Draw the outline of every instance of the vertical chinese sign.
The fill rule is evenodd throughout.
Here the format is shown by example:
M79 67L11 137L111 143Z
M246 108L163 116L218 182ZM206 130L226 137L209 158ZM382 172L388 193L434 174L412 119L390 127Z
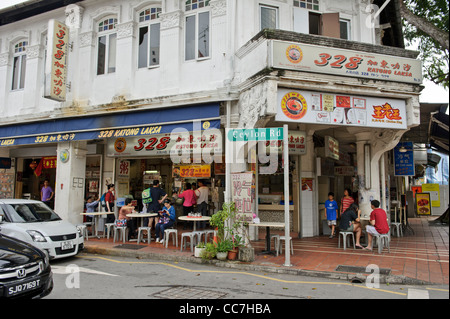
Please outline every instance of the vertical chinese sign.
M49 21L48 31L46 64L45 71L45 88L44 97L47 98L58 101L66 101L66 88L67 58L66 60L68 41L68 30L67 26L60 22L53 19Z
M251 222L253 219L252 202L252 198L253 172L246 172L244 173L235 173L231 174L232 188L232 200L234 201L236 209L238 216L248 222Z
M414 156L413 143L411 142L400 142L394 149L394 176L414 176L415 174Z

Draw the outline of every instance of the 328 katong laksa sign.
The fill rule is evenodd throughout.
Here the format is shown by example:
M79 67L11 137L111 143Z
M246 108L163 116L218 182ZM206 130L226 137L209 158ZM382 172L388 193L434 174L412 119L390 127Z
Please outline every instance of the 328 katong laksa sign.
M419 60L395 56L382 55L373 53L348 50L299 43L295 43L272 40L272 67L300 71L366 78L366 79L392 81L407 83L421 84L423 80L422 73L422 62Z

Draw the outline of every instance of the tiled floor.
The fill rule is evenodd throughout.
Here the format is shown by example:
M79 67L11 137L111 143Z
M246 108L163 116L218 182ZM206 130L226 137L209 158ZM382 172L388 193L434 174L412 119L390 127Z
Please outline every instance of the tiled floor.
M294 255L289 258L294 269L334 272L339 265L356 266L366 267L370 265L391 269L392 275L401 275L422 281L440 284L449 284L449 226L429 226L429 218L422 217L409 220L414 233L408 232L405 237L397 238L393 236L390 245L390 254L385 248L380 255L375 249L374 253L363 250L355 250L351 247L344 251L342 247L338 249L338 237L331 239L326 236L298 239L294 239ZM256 259L252 264L278 267L282 267L285 262L285 255L274 256L270 255L258 255L265 247L264 232L259 231L260 240L251 243L257 252ZM151 252L157 254L168 254L180 256L191 256L192 254L189 250L181 252L179 248L174 247L171 240L167 249L160 244L153 242L149 245L140 243L144 247L138 252ZM101 239L91 239L85 242L86 246L93 246L111 249L120 244Z

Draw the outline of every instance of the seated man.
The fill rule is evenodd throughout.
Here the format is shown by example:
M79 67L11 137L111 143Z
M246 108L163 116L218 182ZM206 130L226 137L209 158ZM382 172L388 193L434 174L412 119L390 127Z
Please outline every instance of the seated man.
M345 210L341 217L340 223L339 225L340 231L355 232L356 234L356 243L355 245L357 249L365 249L360 243L360 239L362 231L360 222L360 215L361 211L359 209L358 205L352 203L349 208Z
M370 217L370 225L366 225L366 229L368 236L368 246L364 249L372 250L373 242L373 236L376 235L387 234L389 231L389 226L387 220L387 214L383 209L379 208L380 204L379 200L372 200L371 205L372 210Z

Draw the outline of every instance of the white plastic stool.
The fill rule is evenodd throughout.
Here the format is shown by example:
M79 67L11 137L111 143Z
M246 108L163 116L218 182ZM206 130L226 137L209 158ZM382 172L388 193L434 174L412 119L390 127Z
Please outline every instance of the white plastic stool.
M208 240L209 235L211 235L212 239L214 236L214 230L205 230L205 244Z
M187 243L187 238L191 239L190 240L191 250L192 253L194 249L193 250L195 238L198 235L193 232L184 232L186 233L182 233L181 240L181 247L180 251L184 250L183 249L183 247L185 247ZM184 244L183 246L183 242L184 240Z
M139 244L141 239L141 235L143 237L144 235L143 231L146 230L147 232L147 243L150 244L151 240L151 227L139 227L138 229L137 244Z
M391 223L392 234L394 235L396 230L397 233L397 237L403 237L402 227L402 223Z
M113 242L115 243L116 239L116 237L119 231L121 231L123 240L123 243L125 243L126 239L127 226L114 226L114 238Z
M84 224L79 224L81 225L77 225L77 228L81 230L81 233L85 240L88 241L88 233L87 226Z
M197 237L196 243L197 242L201 242L202 235L203 236L205 236L205 242L206 240L206 230L198 230L194 232L193 232Z
M377 243L378 247L378 253L381 254L383 247L387 247L388 249L389 254L390 252L389 234L382 234L380 235L373 235L373 244Z
M278 255L278 248L280 240L280 235L276 234L272 234L270 237L270 241L274 240L274 246L276 251L277 257Z
M114 236L114 225L116 224L112 223L106 223L105 226L106 228L106 232L104 232L103 237L104 238L106 234L108 240L110 236L110 232L112 229L113 233Z
M338 248L340 248L340 236L342 235L344 250L346 250L347 244L347 236L350 235L353 240L353 245L354 249L356 249L355 245L355 241L354 232L352 232L340 231L339 234L338 244Z
M169 228L170 229L165 229L164 236L165 249L166 248L168 248L168 242L170 238L170 234L173 234L173 245L177 244L176 245L177 248L178 246L178 231L177 229L173 229Z
M286 241L286 237L284 236L279 236L278 242L277 255L278 257L278 251L281 255L283 248L283 244L282 246L281 241ZM294 251L293 246L292 237L288 237L288 239L290 243L291 254L294 255Z

